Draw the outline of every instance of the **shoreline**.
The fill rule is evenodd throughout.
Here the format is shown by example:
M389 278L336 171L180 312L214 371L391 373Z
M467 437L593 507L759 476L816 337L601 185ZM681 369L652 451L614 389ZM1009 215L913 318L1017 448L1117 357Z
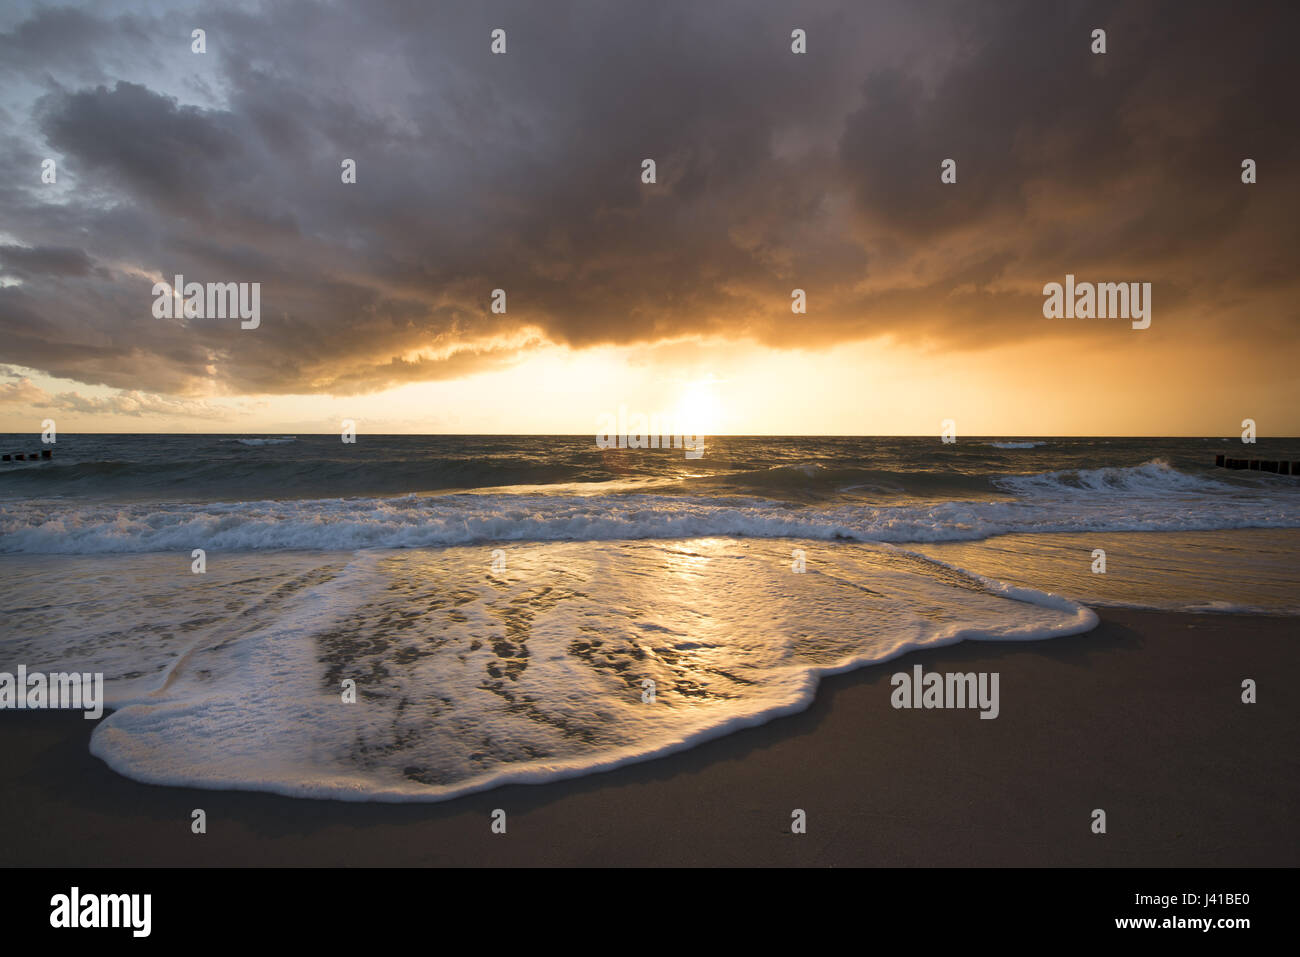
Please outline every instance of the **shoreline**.
M658 758L547 784L514 784L439 803L346 802L141 784L114 773L88 751L93 723L74 712L0 712L0 732L8 772L0 789L0 863L9 866L512 866L622 865L821 866L1294 866L1300 863L1300 760L1293 745L1300 705L1289 692L1299 618L1266 615L1192 614L1099 607L1100 626L1082 635L1028 642L959 642L823 678L810 708ZM982 721L974 710L894 710L889 676L919 664L927 671L995 671L1001 674L1001 715ZM1241 680L1250 677L1259 684L1259 704L1241 704ZM490 814L498 807L507 811L507 834L492 834ZM208 834L190 833L190 811L206 810ZM1092 809L1107 810L1107 834L1090 832ZM790 833L791 811L807 812L807 834Z

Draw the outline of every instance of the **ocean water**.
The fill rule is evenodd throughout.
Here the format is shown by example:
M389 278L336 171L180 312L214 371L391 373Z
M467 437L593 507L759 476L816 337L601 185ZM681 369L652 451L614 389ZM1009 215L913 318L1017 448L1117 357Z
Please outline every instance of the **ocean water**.
M120 773L142 781L354 800L439 800L513 781L539 782L646 759L808 706L820 676L956 640L1039 640L1091 630L1097 605L1298 614L1295 565L1300 555L1300 478L1214 469L1214 454L1300 460L1300 442L1264 439L1244 453L1238 440L961 438L954 446L921 438L712 438L698 460L678 450L598 450L591 437L360 436L353 446L334 436L172 436L62 435L49 462L0 464L0 669L103 671L112 714L95 728L91 750ZM24 452L40 446L29 437L0 436L0 449ZM192 573L193 549L206 551L206 572ZM356 682L357 703L342 702L344 681ZM1093 572L1096 549L1105 550L1106 573Z

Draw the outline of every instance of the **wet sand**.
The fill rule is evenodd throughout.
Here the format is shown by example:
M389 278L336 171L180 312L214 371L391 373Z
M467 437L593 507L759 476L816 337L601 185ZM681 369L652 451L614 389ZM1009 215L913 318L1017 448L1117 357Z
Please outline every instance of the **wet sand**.
M159 787L125 780L89 754L87 742L94 723L72 713L0 712L0 864L11 866L183 865L432 866L522 865L943 866L1295 866L1300 863L1300 701L1295 694L1300 618L1242 615L1191 615L1104 609L1100 628L1084 635L1039 642L965 642L824 680L810 709L655 761L546 785L510 786L440 804L388 804L298 800L258 793ZM998 671L1001 716L981 721L976 710L896 710L890 706L890 675L918 663L928 671ZM1259 703L1241 704L1242 679L1257 680ZM208 834L191 834L191 810L206 810ZM807 834L790 833L793 809L807 812ZM1094 808L1107 812L1107 834L1091 833ZM506 834L491 833L491 812L507 812Z

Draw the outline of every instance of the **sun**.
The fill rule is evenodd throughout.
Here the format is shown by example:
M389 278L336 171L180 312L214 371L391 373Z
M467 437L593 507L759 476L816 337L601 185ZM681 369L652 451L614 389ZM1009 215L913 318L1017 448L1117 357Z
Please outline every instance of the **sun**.
M725 416L722 404L715 391L716 381L711 378L688 384L683 392L675 410L675 426L683 434L714 436L722 435Z

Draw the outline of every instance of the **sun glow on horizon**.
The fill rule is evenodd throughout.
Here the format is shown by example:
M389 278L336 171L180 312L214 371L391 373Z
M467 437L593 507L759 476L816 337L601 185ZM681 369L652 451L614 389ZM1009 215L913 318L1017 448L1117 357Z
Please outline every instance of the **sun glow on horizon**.
M683 434L716 436L725 434L726 416L721 400L714 390L716 380L711 377L688 384L674 411L674 422Z
M354 420L362 434L597 434L609 418L643 416L670 432L697 435L938 435L944 419L955 419L959 435L1237 435L1240 405L1263 411L1255 416L1273 436L1297 434L1291 379L1259 377L1248 400L1234 395L1232 381L1216 374L1218 358L1189 349L1178 353L1178 380L1160 405L1150 403L1152 340L1134 343L1126 352L1072 345L1072 361L1062 366L1057 344L1030 340L969 353L940 355L881 340L814 350L773 349L735 341L705 341L645 347L541 348L506 366L433 381L410 381L377 391L352 394L236 394L160 395L132 392L50 376L29 368L9 366L0 373L0 432L35 432L49 416L66 432L192 432L270 434L329 434L344 419ZM1107 376L1099 380L1097 370L1104 359Z

